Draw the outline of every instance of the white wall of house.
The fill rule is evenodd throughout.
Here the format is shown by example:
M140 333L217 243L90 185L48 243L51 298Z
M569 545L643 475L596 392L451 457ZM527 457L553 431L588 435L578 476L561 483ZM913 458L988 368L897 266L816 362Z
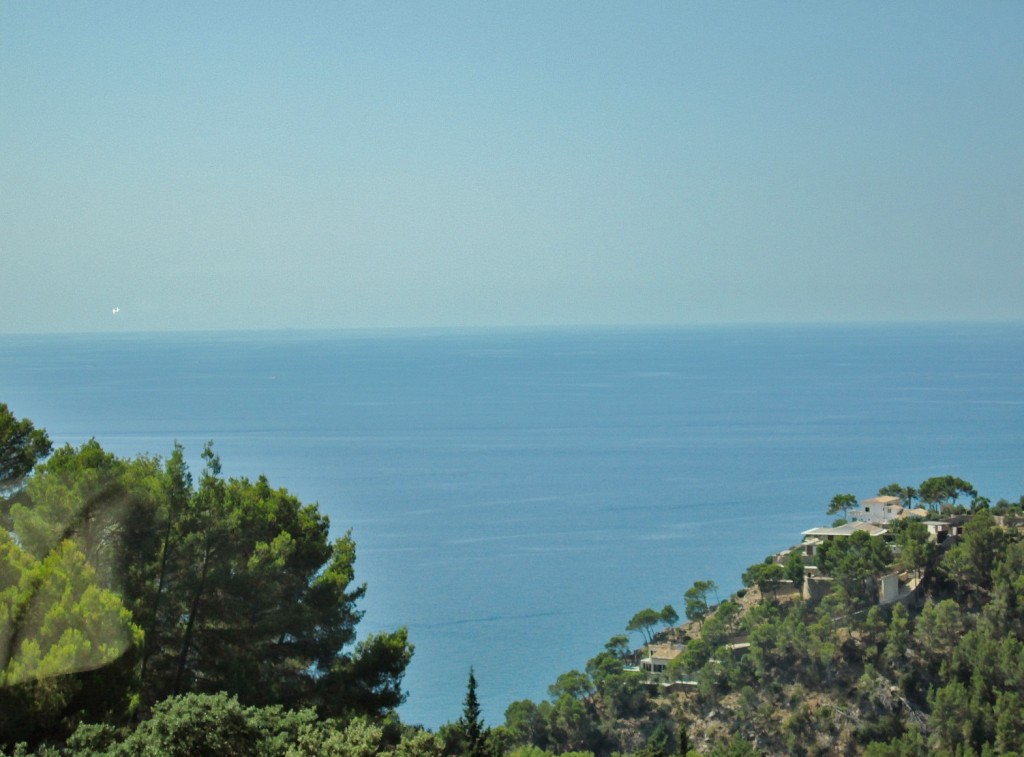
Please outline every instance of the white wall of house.
M897 574L893 573L881 577L879 583L879 603L883 605L890 604L896 601L899 597L899 579Z

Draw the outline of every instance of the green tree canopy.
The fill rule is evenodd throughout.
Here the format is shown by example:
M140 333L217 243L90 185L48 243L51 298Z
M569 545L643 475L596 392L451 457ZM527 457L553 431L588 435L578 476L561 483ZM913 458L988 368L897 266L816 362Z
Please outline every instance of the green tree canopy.
M626 631L639 631L643 636L645 641L650 644L653 640L653 630L661 621L660 614L651 608L646 608L638 612L632 617L626 627Z
M977 497L977 492L971 484L965 480L949 475L930 478L921 483L918 491L920 500L926 504L944 507L952 507L956 505L961 497L968 497L972 499Z
M630 653L629 638L626 634L616 634L610 638L604 647L605 651L613 655L616 659L621 660Z
M1002 558L1006 550L1008 540L1007 533L996 525L994 518L988 511L982 510L973 516L965 525L961 539L945 553L939 565L940 570L957 584L962 593L979 592L987 592L991 589L993 568Z
M892 553L885 541L878 537L873 537L862 531L856 531L848 537L826 542L818 548L817 566L826 574L836 579L850 596L862 599L870 599L876 584L875 579L888 568L892 560Z
M242 757L255 756L320 757L324 755L344 755L348 757L372 757L384 751L384 728L361 717L344 722L319 719L313 709L288 710L278 706L259 707L242 705L236 698L218 694L192 694L170 697L155 706L150 717L144 721L125 739L119 740L113 729L91 726L81 726L68 741L69 753L110 757Z
M803 553L801 549L797 548L789 552L783 565L785 578L793 582L794 585L801 586L804 578L804 564Z
M5 403L0 403L0 498L21 485L26 475L31 471L38 461L44 458L50 453L52 446L49 438L44 430L35 428L29 419L17 419Z
M9 739L32 741L41 736L60 737L68 726L65 713L77 710L96 719L123 718L131 706L130 678L125 675L135 664L130 651L141 643L142 633L117 594L98 585L93 569L73 541L65 540L40 560L19 546L6 532L0 529L0 744Z
M717 608L713 614L704 621L701 630L701 638L707 642L712 648L716 648L727 642L727 637L737 631L739 618L741 613L740 606L732 600L724 600Z
M560 674L554 683L548 687L549 696L554 700L566 695L576 699L584 699L594 694L594 686L589 676L581 671L577 670L571 670L565 673Z
M762 563L753 564L742 574L742 580L745 586L757 586L763 595L772 594L774 597L779 587L786 576L785 568L781 565L774 563Z
M513 701L505 710L505 726L514 744L531 744L540 749L546 748L549 743L550 720L552 707L549 702L543 702L539 705L530 700Z
M662 623L669 627L671 627L677 624L679 620L679 615L670 604L666 604L659 613L659 617Z
M895 527L895 538L899 551L898 563L899 567L905 570L919 571L929 566L934 559L936 552L936 545L930 538L927 526L919 520L895 521L899 525Z
M685 609L686 618L692 621L696 620L700 624L709 612L708 593L718 590L717 584L711 580L698 580L684 593Z
M463 748L461 752L466 757L484 757L488 754L487 743L488 734L483 722L480 704L476 693L477 685L473 669L470 668L467 684L467 689L462 716L458 722L458 729L464 740Z
M844 493L842 494L837 494L830 500L827 511L827 514L831 515L842 512L845 519L847 516L847 511L857 505L856 497L851 493Z
M0 686L9 685L102 667L120 657L128 648L141 642L142 633L117 595L96 585L94 571L76 545L70 540L63 541L42 560L37 560L20 548L6 533L0 532L0 651Z
M372 635L356 644L357 604L366 587L354 584L355 545L349 533L332 540L327 517L283 489L272 488L266 479L221 478L219 460L209 446L203 454L207 464L195 486L178 446L166 461L148 457L125 460L106 453L94 440L77 449L65 446L38 468L9 511L15 540L35 562L71 544L84 559L99 589L118 595L145 639L131 643L141 660L134 688L145 705L175 693L224 691L248 705L284 704L295 707L315 707L324 715L379 714L393 709L405 699L400 684L412 651L405 629Z

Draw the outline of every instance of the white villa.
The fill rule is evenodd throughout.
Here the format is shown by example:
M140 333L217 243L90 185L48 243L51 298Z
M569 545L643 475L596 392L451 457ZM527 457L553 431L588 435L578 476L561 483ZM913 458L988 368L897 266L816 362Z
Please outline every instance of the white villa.
M823 527L813 528L802 532L803 541L800 547L805 563L813 562L819 546L826 542L848 537L857 531L864 531L870 536L882 536L888 532L884 527L866 522L853 522L835 527Z
M665 671L672 660L679 656L683 648L682 644L656 644L648 644L643 651L645 655L640 661L639 665L640 669L649 673L660 673Z
M860 508L849 512L850 520L859 522L879 524L884 524L894 520L910 517L919 517L924 518L928 516L928 511L922 508L907 508L902 505L899 496L880 495L860 501Z

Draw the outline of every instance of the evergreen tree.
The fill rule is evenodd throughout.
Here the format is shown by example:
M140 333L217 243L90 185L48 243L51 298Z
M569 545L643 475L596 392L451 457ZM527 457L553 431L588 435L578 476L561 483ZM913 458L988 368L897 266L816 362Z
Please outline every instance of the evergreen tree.
M463 714L459 722L459 727L465 739L465 749L464 754L468 757L483 757L487 756L486 741L486 735L480 707L476 691L478 687L472 666L468 674L467 691L464 703Z
M844 519L847 518L848 510L856 506L857 502L855 495L851 493L836 494L830 501L827 510L827 514L832 515L842 512Z
M690 749L689 736L685 721L680 721L678 726L677 741L678 739L677 754L682 757L686 757Z
M746 587L756 586L764 597L770 593L775 599L777 590L786 576L786 571L784 567L775 563L762 562L750 566L742 575L741 579Z
M865 531L858 531L845 538L822 544L818 551L817 565L825 574L834 578L852 598L863 601L869 601L874 597L877 576L887 569L892 559L892 553L887 544L880 538L869 536Z
M9 493L20 486L26 476L38 461L46 457L53 448L45 430L36 429L31 421L27 419L18 420L4 403L0 403L0 497Z
M64 447L36 469L9 509L8 529L0 529L0 552L10 569L0 569L0 594L12 594L0 607L0 676L27 685L40 678L71 681L70 692L82 689L76 677L95 677L117 659L118 679L104 682L104 691L112 697L134 698L145 713L152 704L175 693L225 691L245 705L284 704L293 707L315 707L323 716L382 715L404 701L400 683L412 652L405 629L372 635L356 645L356 626L362 614L355 608L366 587L354 584L355 545L349 533L331 541L328 521L315 505L305 505L284 489L273 489L265 479L222 479L219 461L209 446L204 452L207 466L195 487L178 446L166 463L154 457L116 458L93 440L78 448ZM70 696L60 696L51 709L72 727L78 716ZM42 627L24 608L40 608L48 614ZM10 706L2 713L16 722L26 709ZM75 590L55 593L53 575Z
M920 501L930 505L938 505L943 509L954 508L961 497L967 497L973 500L979 495L971 483L957 477L947 475L930 478L922 482L918 490Z
M133 657L129 651L141 642L142 633L118 595L97 585L95 572L73 541L66 540L39 561L22 548L0 528L0 745L20 740L32 742L41 737L57 738L67 733L69 715L119 721L130 712L130 688Z
M711 580L700 580L694 582L693 586L684 593L685 607L685 613L688 620L697 621L700 625L709 612L708 592L717 592L717 584Z
M661 615L651 608L646 608L643 610L639 611L631 618L626 627L626 631L640 631L646 643L653 643L654 629L661 620Z

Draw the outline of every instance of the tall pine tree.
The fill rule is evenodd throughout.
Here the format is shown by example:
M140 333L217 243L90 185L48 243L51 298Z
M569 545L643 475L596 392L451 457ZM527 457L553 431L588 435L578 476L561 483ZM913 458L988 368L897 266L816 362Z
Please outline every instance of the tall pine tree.
M487 736L476 691L477 684L472 666L468 675L467 690L462 718L458 722L466 741L465 750L466 757L484 757L488 754L486 746Z

